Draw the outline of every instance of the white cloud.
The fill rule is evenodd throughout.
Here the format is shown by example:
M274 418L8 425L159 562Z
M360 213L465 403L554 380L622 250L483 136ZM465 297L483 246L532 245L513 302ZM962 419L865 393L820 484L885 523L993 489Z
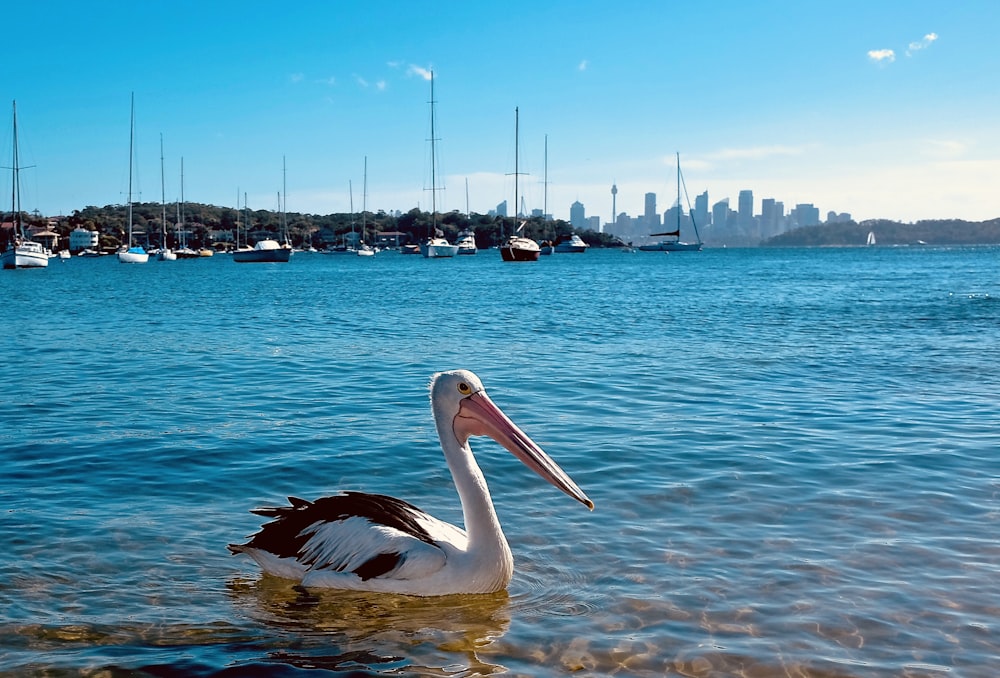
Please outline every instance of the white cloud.
M422 78L425 80L430 80L432 71L429 69L419 66L411 64L407 70L407 75L414 75Z
M359 75L353 75L356 82L360 87L365 88L369 87L368 81Z
M375 87L380 91L384 91L386 88L387 84L385 80L381 79L382 80L377 81Z
M906 56L911 56L918 51L926 48L939 38L934 32L926 34L920 41L915 41L910 43L906 52Z
M332 86L336 85L336 80L334 76L328 76L330 77L320 79L316 81L317 83Z
M579 63L578 68L579 71L583 71L587 70L589 64L588 60L584 59Z
M877 50L870 50L867 54L870 60L877 63L892 63L895 59L895 52L891 49L879 49Z
M302 81L305 77L303 73L294 73L289 76L290 81L293 83L298 83Z

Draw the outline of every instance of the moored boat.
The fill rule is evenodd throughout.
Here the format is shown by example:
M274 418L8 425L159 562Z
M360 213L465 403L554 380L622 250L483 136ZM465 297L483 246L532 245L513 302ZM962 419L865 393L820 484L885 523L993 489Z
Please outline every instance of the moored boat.
M42 244L28 239L25 234L21 211L19 174L20 170L17 129L16 100L13 104L13 156L11 168L13 172L12 199L12 228L9 242L5 242L3 251L0 255L3 269L34 268L48 268L48 253Z
M582 253L586 251L589 245L585 242L575 233L566 238L556 243L554 250L557 253Z
M537 242L522 235L526 222L522 221L512 234L500 247L502 261L508 262L523 261L538 261L542 249ZM519 109L515 107L515 147L514 196L515 214L517 213L518 197L518 153L519 121Z
M133 213L132 190L132 180L134 160L134 93L132 97L129 151L129 173L128 196L127 239L117 253L119 262L131 264L148 263L149 254L140 246L133 244Z
M291 249L282 246L278 241L271 239L265 239L257 242L254 247L246 249L240 249L233 252L232 257L234 262L241 263L282 263L290 261Z
M478 250L476 244L474 234L468 230L463 230L458 235L456 242L457 254L462 255L472 255L476 254Z
M696 242L690 243L680 241L680 225L682 213L681 193L682 177L679 159L679 153L677 153L677 195L676 212L677 220L675 230L667 232L650 234L654 237L666 236L672 239L639 246L640 251L658 251L669 252L692 251L702 251L703 245L694 218L694 212L689 209L692 225L695 232Z

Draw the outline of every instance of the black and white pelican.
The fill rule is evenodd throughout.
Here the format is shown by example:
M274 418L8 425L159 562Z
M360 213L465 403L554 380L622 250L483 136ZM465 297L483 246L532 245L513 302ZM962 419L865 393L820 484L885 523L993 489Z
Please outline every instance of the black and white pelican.
M266 573L300 582L305 586L429 596L465 593L492 593L506 588L513 574L513 558L493 505L485 479L469 447L470 436L489 435L554 486L593 510L593 503L574 482L534 441L511 421L488 396L479 378L468 370L459 370L435 374L430 385L432 410L443 451L462 504L465 530L439 520L404 501L383 495L349 492L312 501L289 497L289 506L256 509L251 512L271 519L245 544L228 546L234 554L247 553Z

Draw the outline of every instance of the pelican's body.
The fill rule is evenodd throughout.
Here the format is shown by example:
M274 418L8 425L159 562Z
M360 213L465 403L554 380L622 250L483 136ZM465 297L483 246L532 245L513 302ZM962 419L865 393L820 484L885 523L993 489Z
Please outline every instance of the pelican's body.
M248 554L269 574L299 581L306 586L385 592L425 596L464 593L489 593L505 589L513 574L513 557L501 528L482 472L467 442L471 435L489 435L556 487L593 509L593 504L561 468L490 400L477 376L466 370L436 374L431 383L432 409L444 453L462 504L465 530L444 522L401 500L381 495L350 492L310 502L292 497L287 507L257 509L254 513L273 518L244 545L230 545L232 552Z

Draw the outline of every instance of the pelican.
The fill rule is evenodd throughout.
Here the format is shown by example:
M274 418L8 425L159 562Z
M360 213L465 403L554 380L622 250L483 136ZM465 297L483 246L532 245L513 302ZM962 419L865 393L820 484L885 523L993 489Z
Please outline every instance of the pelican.
M513 557L499 521L483 474L469 446L470 436L489 435L548 482L593 510L594 504L566 473L489 398L478 376L465 369L435 374L430 382L431 406L443 452L461 502L465 529L443 522L404 501L387 496L349 491L313 501L290 497L288 506L255 509L251 512L271 519L244 544L228 546L231 553L248 555L268 574L300 582L304 586L428 596L468 593L491 593L506 589L513 575Z

